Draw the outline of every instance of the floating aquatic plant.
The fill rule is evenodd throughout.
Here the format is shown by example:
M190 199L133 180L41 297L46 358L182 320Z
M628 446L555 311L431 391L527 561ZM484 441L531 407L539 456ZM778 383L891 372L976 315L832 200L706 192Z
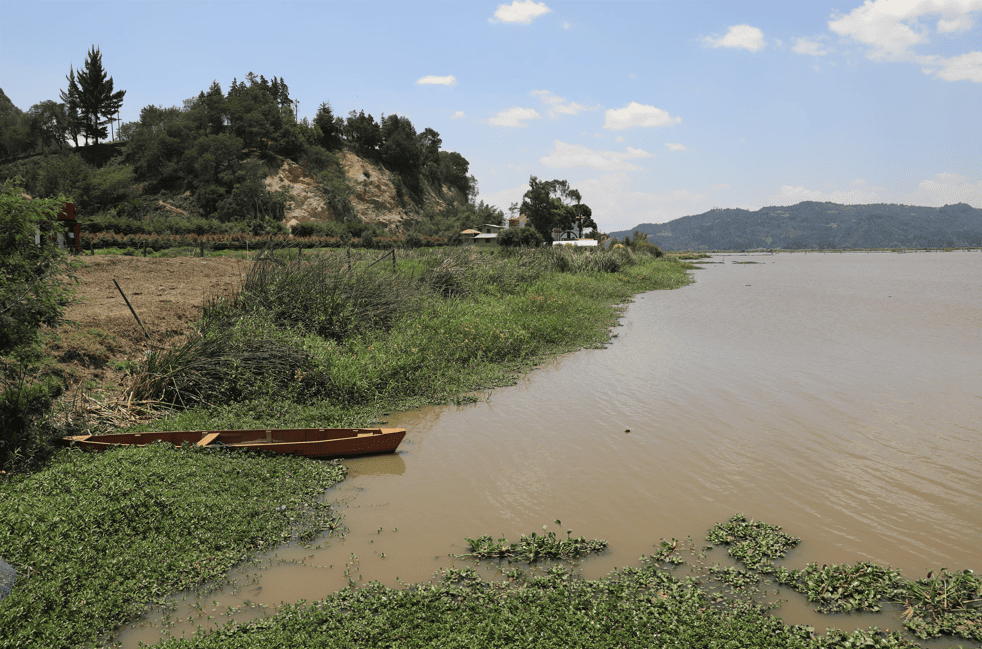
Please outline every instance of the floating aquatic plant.
M775 559L784 557L789 550L799 543L801 539L781 532L781 527L747 519L744 514L738 513L725 524L716 523L705 539L716 545L728 545L728 555L742 562L749 568L765 573L774 572L774 568L769 563Z

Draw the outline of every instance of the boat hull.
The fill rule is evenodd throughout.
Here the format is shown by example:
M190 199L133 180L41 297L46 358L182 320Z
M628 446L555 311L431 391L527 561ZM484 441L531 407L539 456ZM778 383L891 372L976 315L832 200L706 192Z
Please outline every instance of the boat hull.
M95 450L102 450L121 445L142 446L159 441L179 445L186 442L197 446L256 450L299 455L314 458L345 457L394 452L406 434L405 428L346 428L342 429L274 429L150 432L64 437L64 443Z

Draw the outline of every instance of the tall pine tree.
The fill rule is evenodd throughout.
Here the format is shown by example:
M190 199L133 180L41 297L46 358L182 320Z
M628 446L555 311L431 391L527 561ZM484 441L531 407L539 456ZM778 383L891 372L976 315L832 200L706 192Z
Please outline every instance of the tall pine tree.
M120 110L125 92L124 90L114 92L113 77L108 77L102 65L101 51L93 45L87 55L84 67L76 75L78 105L82 123L82 133L87 140L92 139L97 145L100 138L106 138L108 133L106 126L109 122L109 118ZM70 79L69 97L71 92L71 78Z
M68 91L64 90L60 91L60 99L64 103L67 120L66 129L68 134L72 137L75 147L78 147L78 138L82 133L82 123L80 97L80 93L73 66L70 69L70 74L65 76L68 81Z

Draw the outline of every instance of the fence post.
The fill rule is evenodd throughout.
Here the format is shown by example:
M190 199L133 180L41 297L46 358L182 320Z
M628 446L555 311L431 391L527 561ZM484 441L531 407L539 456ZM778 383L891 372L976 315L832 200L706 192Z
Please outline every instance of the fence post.
M347 254L348 270L350 273L351 267L351 251L350 244L347 249Z
M393 246L392 252L391 250L392 256L392 263L393 271L395 274L396 270L396 250Z
M199 240L200 254L201 257L204 258L204 245L203 241Z

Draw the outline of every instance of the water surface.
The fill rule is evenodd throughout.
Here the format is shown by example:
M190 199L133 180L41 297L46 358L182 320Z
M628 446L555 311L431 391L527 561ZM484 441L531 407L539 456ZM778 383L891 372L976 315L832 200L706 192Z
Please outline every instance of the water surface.
M203 610L180 606L176 614L193 622L172 627L178 636L235 605L244 607L240 620L285 601L319 599L347 584L348 576L388 584L428 580L438 567L473 565L447 555L466 552L464 538L500 534L512 540L559 520L576 535L608 540L611 551L578 564L584 577L600 577L616 566L634 565L663 538L691 536L700 542L710 527L740 511L804 539L784 565L870 561L893 566L912 578L940 568L982 570L982 462L978 453L982 426L982 252L715 255L686 288L642 294L626 310L610 347L565 355L474 405L435 407L393 415L388 423L410 431L397 455L349 460L350 477L327 495L340 502L349 531L343 539L325 538L322 549L280 548L270 569L197 603ZM822 627L829 621L792 600L781 613L790 621ZM126 647L161 637L154 619L120 636ZM834 618L840 628L900 626L896 618Z

